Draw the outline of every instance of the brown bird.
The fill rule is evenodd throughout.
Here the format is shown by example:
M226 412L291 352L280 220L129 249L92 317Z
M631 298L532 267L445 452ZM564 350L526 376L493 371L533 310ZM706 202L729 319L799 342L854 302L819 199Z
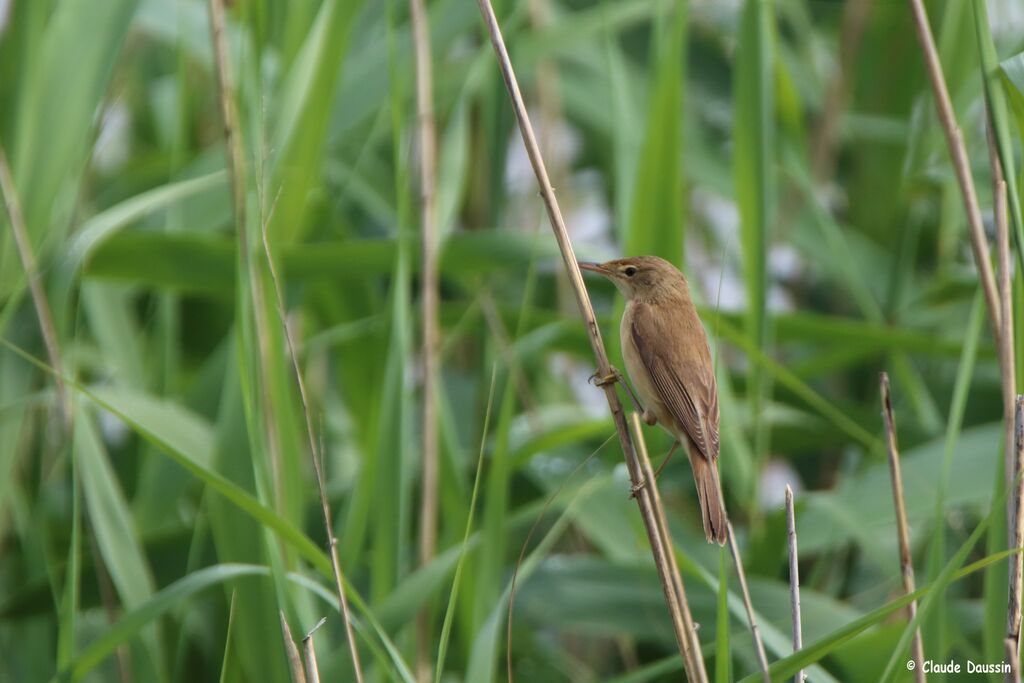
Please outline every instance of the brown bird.
M717 467L719 452L719 411L716 382L707 337L690 295L687 280L674 265L657 256L641 256L598 263L578 263L581 269L597 273L611 280L628 301L620 325L621 346L627 372L638 393L645 421L650 424L658 423L687 449L696 485L707 541L724 545L726 538L726 513L723 505Z

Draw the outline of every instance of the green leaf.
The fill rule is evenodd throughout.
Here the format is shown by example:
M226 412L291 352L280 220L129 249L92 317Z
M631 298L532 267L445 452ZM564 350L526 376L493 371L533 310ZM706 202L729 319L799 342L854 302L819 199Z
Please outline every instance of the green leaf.
M10 161L31 243L53 248L61 244L66 232L79 178L84 169L93 138L96 113L105 94L137 3L133 0L111 0L99 3L77 1L57 3L31 59L25 66L31 70L23 78L33 87L23 87L17 104L17 131L7 143L11 146ZM0 300L7 299L21 274L9 229L0 232ZM37 261L46 262L46 252L36 249ZM84 35L97 37L92 40L81 40Z
M629 223L624 242L626 255L655 254L679 266L684 262L685 222L685 188L682 169L683 150L682 133L683 115L682 102L686 71L686 36L687 2L670 3L670 16L660 18L658 38L652 42L652 59L657 65L650 97L643 144L636 170Z
M106 568L123 605L128 609L133 609L145 603L155 591L155 584L129 507L93 422L93 417L79 399L76 415L74 438L74 451L90 526ZM166 680L166 667L155 628L141 632L150 659L142 664L148 674Z
M767 304L768 293L767 254L771 238L770 228L775 218L775 108L774 101L775 29L772 0L746 0L741 12L735 70L733 130L735 199L739 209L742 262L746 296L745 335L753 346L761 352L768 352L770 331ZM754 416L759 415L761 403L769 397L769 384L763 379L764 371L760 367L750 372L748 390ZM760 457L768 447L767 433L755 416L755 454Z

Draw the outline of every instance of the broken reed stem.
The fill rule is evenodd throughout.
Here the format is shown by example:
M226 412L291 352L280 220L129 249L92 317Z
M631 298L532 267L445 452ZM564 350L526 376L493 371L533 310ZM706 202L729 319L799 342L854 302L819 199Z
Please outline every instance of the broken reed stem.
M1000 306L980 209L962 133L956 121L939 58L925 8L922 0L909 0L916 31L924 57L929 78L935 97L937 109L963 198L973 255L986 301L992 333L998 347L1002 328Z
M477 0L506 86L509 93L526 150L537 179L540 191L586 330L600 374L604 378L612 374L595 315L578 266L567 230L558 205L511 63L493 8L489 0ZM659 517L664 512L655 505L651 491L657 484L652 480L636 496L664 592L670 603L677 599L674 584L681 582L669 562L661 539ZM609 382L603 389L618 434L632 482L637 486L642 480L642 474L615 386ZM677 631L676 635L684 663L689 664L684 647L687 635ZM670 611L683 609L680 605L669 605Z
M305 674L299 652L291 633L285 614L283 610L279 610L280 620L283 638L287 655L289 669L291 676L292 683L307 683Z
M794 653L802 649L802 634L798 561L797 538L793 492L788 483L785 489L785 502L787 526L791 601L793 644ZM805 676L804 670L799 670L794 679L795 683L803 683Z
M1020 662L1018 652L1017 642L1011 638L1004 639L1004 655L1010 666L1010 670L1004 675L1004 683L1021 683L1020 668Z
M210 23L215 59L218 93L223 119L228 173L232 189L236 225L239 235L239 258L248 258L249 244L246 223L246 186L240 124L232 93L234 88L229 64L225 34L226 23L223 0L209 0ZM333 534L330 511L325 488L323 472L313 428L308 398L285 313L280 285L269 247L266 222L262 224L262 241L275 293L277 309L283 329L291 362L297 379L307 430L310 452L316 477L337 593L357 682L362 683L363 677L344 588L344 580L337 554L337 541ZM249 278L257 335L258 354L263 376L268 377L269 358L266 341L268 328L266 320L262 286L251 273ZM272 465L275 469L275 488L280 485L276 431L270 399L266 388L262 386L260 394L267 420L266 430ZM281 496L278 490L277 503L281 505Z
M673 625L677 630L681 629L685 637L685 656L690 657L690 666L687 671L689 680L707 681L707 675L702 656L696 627L693 621L681 576L665 518L662 514L658 519L659 525L658 529L671 569L673 596L667 596L670 605L678 604L679 610L670 609L673 619L679 618L679 623ZM660 494L656 486L657 478L652 468L643 433L639 414L632 410L628 416L633 440L641 467L643 487L646 491L649 487L656 509L663 510Z
M318 668L313 640L313 635L315 631L323 621L323 619L311 632L307 634L303 640L303 651L306 673L307 683L320 683Z
M910 547L909 530L905 506L901 470L896 435L896 430L891 401L889 376L883 371L880 375L880 393L887 440L888 453L897 527L901 570L904 592L909 595L915 591L915 580ZM911 655L917 666L913 669L915 681L920 683L926 680L923 668L924 657L921 630L917 628L911 645ZM907 606L909 619L913 620L917 611L917 603L915 599Z
M756 620L741 558L731 522L727 522L728 536L728 543L741 589L741 593L746 611L758 661L765 683L771 683L769 671L769 666L759 627Z
M438 244L435 204L436 186L436 134L433 101L432 56L428 15L423 0L410 0L412 36L415 55L418 137L419 142L422 249L421 294L423 383L422 388L422 468L419 540L419 558L422 567L435 556L437 540L439 460L438 447L436 387L440 373L440 354ZM416 673L419 682L429 681L431 676L429 605L425 605L417 616Z
M62 378L64 370L61 360L60 348L50 306L38 272L30 239L11 170L4 148L0 145L0 191L3 195L11 229L19 256L26 278L50 364L55 370L54 377L57 395L64 421L65 430L69 433L72 423L72 411L71 400Z

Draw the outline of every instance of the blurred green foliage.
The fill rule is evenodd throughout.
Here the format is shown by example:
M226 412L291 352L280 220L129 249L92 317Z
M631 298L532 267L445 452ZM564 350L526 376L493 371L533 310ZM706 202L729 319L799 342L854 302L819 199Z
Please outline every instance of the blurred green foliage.
M75 415L70 431L62 426L52 373L6 213L0 224L0 680L287 680L279 609L299 635L328 615L316 643L324 679L351 680L300 406L260 239L265 227L325 449L327 482L363 660L370 680L410 680L415 667L415 615L426 609L434 647L447 649L439 680L481 682L504 679L504 631L511 575L532 524L539 523L519 572L511 658L517 681L678 680L680 663L656 574L600 393L586 382L594 366L476 6L471 0L429 1L439 138L442 333L440 551L429 565L417 567L421 401L415 77L407 5L397 0L236 0L229 5L229 43L245 146L247 218L242 232L233 217L205 1L197 0L12 0L0 4L0 132L56 328ZM681 265L692 282L714 350L722 400L722 476L771 662L791 655L782 490L797 488L805 654L775 665L789 675L803 665L815 681L878 681L886 668L908 678L896 537L877 394L878 371L892 374L915 562L922 591L925 652L936 661L999 655L1005 607L1005 558L983 560L1004 548L1000 376L967 243L964 214L906 3L859 0L737 0L733 2L532 0L495 3L580 258L655 252ZM1024 126L1024 13L1011 0L947 0L927 5L989 227L992 198L984 128L987 101L1009 182L1014 234L1020 235L1021 145ZM756 660L730 560L703 542L689 471L680 458L660 480L709 672L720 682L756 675ZM616 365L620 300L606 283L588 281ZM652 454L667 452L667 435L648 429ZM1017 321L1024 319L1021 279L1015 279Z

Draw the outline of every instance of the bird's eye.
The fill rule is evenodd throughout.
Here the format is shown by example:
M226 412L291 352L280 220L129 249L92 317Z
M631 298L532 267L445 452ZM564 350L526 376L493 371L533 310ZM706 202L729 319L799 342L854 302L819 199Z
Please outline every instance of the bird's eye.
M631 277L635 275L637 271L637 268L633 266L627 266L623 271L626 276Z

